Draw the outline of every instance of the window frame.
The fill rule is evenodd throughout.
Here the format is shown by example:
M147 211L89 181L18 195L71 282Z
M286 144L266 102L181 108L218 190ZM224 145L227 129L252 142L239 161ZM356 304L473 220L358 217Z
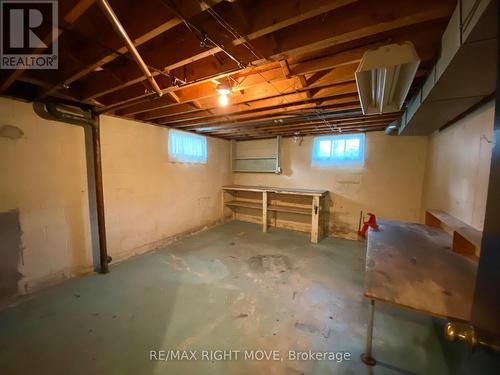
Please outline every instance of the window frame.
M174 129L168 129L167 150L169 161L177 163L200 164L207 164L208 158L208 151L207 138L204 136L188 132L186 132ZM175 152L174 149L180 147L181 151L184 151L190 147L187 140L194 144L194 140L201 140L201 153L200 155L185 153L187 152ZM173 145L178 137L177 141L182 143L179 145ZM183 140L187 143L182 145Z
M349 134L341 134L321 136L314 137L312 151L312 163L316 165L359 165L364 164L366 140L365 133L351 133ZM342 157L336 157L334 154L335 147L334 146L335 142L342 140L347 141L351 139L359 139L359 148L358 156L353 159ZM330 141L329 157L322 157L319 155L321 151L320 144L325 141ZM344 145L344 150L343 154L345 155L345 142Z

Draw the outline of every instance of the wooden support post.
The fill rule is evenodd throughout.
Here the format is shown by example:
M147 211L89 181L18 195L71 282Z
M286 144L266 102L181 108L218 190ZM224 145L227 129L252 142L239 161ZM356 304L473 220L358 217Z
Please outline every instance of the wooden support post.
M100 273L109 273L109 268L108 264L110 259L107 253L107 247L106 234L105 221L104 198L103 190L102 169L100 137L100 124L99 117L96 115L95 123L92 127L93 155L95 180L97 217L98 221L99 242L100 254Z
M319 237L319 221L320 201L320 197L316 196L314 196L312 202L312 213L311 234L311 242L316 243L318 243Z
M267 232L267 222L268 220L267 211L268 213L267 208L268 208L267 199L268 198L267 191L263 191L262 194L262 228L263 232Z
M234 219L234 215L232 210L229 210L228 209L228 207L226 207L226 195L229 194L231 194L223 189L222 192L222 216L224 221L231 216L232 219ZM228 214L227 215L228 211L231 211L230 216Z

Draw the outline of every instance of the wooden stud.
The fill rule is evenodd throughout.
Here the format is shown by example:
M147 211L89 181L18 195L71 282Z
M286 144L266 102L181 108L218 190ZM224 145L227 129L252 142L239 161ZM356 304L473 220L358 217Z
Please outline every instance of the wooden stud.
M319 239L319 224L320 204L320 200L318 196L314 196L312 200L312 213L311 234L311 242L316 243L318 243Z
M263 191L262 194L262 228L263 232L267 232L268 214L268 195L267 191Z

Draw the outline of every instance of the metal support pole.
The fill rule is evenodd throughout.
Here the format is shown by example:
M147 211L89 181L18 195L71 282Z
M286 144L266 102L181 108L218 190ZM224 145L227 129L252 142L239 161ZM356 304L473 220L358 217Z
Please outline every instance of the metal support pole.
M372 356L372 347L373 331L375 300L370 300L369 310L369 314L367 330L366 345L365 352L361 356L361 360L366 364L370 366L374 366L376 364L376 360Z

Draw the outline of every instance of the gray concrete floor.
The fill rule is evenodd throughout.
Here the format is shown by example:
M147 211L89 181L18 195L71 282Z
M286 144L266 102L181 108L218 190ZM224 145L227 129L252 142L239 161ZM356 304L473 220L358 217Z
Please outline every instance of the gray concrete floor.
M379 362L374 368L368 368L358 359L364 346L368 302L362 296L364 269L365 243L328 238L313 246L306 234L273 228L265 235L256 224L232 222L180 240L161 250L134 258L112 266L111 273L106 275L91 275L70 281L23 299L0 312L0 374L115 374L120 375L179 374L449 374L489 373L499 358L480 350L470 353L460 344L448 344L443 341L440 329L443 322L392 306L377 306L375 319L374 354ZM240 359L229 361L201 360L201 350L279 350L283 361L253 361ZM294 361L287 358L289 350L342 351L351 353L351 359L341 363L329 361ZM150 350L197 350L198 361L149 361Z

